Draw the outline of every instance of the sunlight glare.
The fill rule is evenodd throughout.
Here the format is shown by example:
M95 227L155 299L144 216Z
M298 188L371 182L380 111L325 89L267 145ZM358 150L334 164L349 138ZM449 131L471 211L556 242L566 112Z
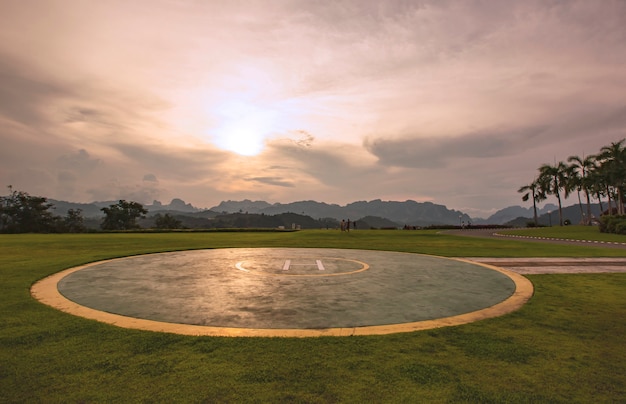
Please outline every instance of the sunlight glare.
M214 133L214 138L218 147L246 156L251 156L259 154L263 150L265 143L265 139L269 137L274 130L274 126L276 122L276 112L272 110L258 107L244 102L238 101L223 104L220 109L220 113L223 122L219 125Z

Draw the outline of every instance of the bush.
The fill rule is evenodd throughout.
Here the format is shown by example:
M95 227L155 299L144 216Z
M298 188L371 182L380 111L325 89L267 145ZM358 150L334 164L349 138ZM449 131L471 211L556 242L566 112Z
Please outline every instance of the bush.
M605 215L600 218L600 232L607 233L626 234L626 216L620 215L621 216L611 215Z
M619 234L623 234L626 235L626 219L623 220L618 222L617 222L615 226L615 233Z

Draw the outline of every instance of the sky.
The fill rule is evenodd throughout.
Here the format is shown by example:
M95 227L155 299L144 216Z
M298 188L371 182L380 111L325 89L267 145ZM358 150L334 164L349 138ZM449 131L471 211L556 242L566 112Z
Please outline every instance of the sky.
M524 204L517 188L534 181L539 165L565 161L570 155L586 156L626 137L626 0L433 1L389 0L382 1L238 0L0 0L0 186L39 196L75 202L131 200L146 204L179 198L200 208L210 208L225 200L263 200L274 204L308 200L344 205L356 201L382 200L432 202L484 219L503 207Z

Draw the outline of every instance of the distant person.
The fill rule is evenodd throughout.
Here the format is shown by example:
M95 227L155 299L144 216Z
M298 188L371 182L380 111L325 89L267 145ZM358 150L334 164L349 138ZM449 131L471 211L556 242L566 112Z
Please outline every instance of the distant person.
M340 227L341 227L341 230L342 232L345 231L345 221L346 220L342 219Z
M349 233L350 229L350 223L351 225L350 219L348 219L346 227L346 229Z

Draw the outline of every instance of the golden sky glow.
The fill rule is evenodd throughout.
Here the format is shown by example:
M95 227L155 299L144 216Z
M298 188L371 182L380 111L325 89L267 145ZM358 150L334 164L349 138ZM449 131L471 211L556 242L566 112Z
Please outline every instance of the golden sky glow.
M371 199L433 201L478 217L510 205L522 204L516 189L532 180L538 165L598 151L601 147L626 136L626 4L622 1L367 1L363 0L318 2L277 0L235 2L167 0L111 1L71 0L3 1L0 28L0 184L51 198L76 201L130 199L145 203L181 198L199 207L210 207L229 199L260 199L276 203L310 199L339 204Z

